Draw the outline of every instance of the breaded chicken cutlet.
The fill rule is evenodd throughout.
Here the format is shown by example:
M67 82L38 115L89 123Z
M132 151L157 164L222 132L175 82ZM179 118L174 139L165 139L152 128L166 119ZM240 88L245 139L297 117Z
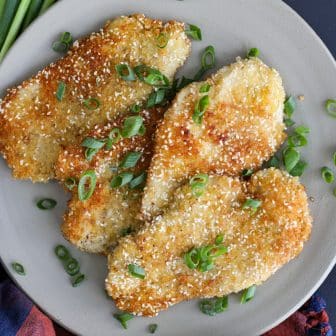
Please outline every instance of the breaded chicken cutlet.
M259 168L265 160L269 159L282 143L285 138L283 119L283 110L285 94L281 79L277 71L267 66L260 60L256 58L252 58L238 61L230 66L224 67L206 81L191 84L178 93L172 105L165 114L163 121L158 128L156 133L154 154L150 167L142 205L142 213L144 218L148 220L159 214L168 203L175 189L188 178L199 172L233 176L237 176L245 169Z
M86 149L79 144L65 147L61 152L55 167L56 178L66 184L69 178L78 181L84 172L94 170L97 178L97 184L91 197L84 201L79 199L77 185L72 188L72 197L68 204L68 209L63 219L62 232L65 238L82 250L87 252L107 254L110 247L115 245L120 237L139 228L142 223L137 217L140 211L143 186L146 179L146 174L152 155L154 134L157 123L162 117L165 108L156 107L148 110L141 111L139 116L143 118L143 123L146 129L144 135L137 135L130 138L122 138L109 149L103 147L89 162L85 156ZM130 116L119 118L103 126L95 126L89 137L98 140L105 140L113 129L121 129L126 120ZM110 184L114 176L124 172L131 172L135 177L142 176L142 182L133 189L131 184L118 188L112 188ZM123 160L130 153L143 153L134 168L118 168Z
M310 235L311 223L305 190L297 178L292 177L285 172L273 168L256 172L248 182L225 176L210 176L208 183L202 195L195 198L188 183L175 190L173 199L163 213L149 222L136 234L122 238L118 246L108 258L109 272L106 282L107 291L120 309L137 315L152 316L174 304L197 297L206 298L226 295L261 283L267 279L283 265L295 257L301 252L304 243ZM187 264L186 254L192 249L212 246L211 255L215 255L218 251L215 241L222 236L223 242L219 245L227 247L227 252L213 259L213 268L208 270L191 269ZM261 202L256 210L246 206L247 199ZM197 260L193 254L193 264Z
M13 171L13 177L45 182L54 177L54 164L62 147L76 143L91 130L94 125L107 123L117 115L127 112L132 104L145 102L154 87L136 78L132 80L123 80L114 67L122 63L132 67L144 65L159 71L171 81L176 71L185 61L190 51L190 42L184 31L184 24L176 21L164 22L148 18L143 15L121 16L109 22L97 33L93 33L88 37L76 42L65 57L46 67L35 76L9 91L2 101L0 107L0 151ZM167 37L167 45L161 49L158 39L162 34Z

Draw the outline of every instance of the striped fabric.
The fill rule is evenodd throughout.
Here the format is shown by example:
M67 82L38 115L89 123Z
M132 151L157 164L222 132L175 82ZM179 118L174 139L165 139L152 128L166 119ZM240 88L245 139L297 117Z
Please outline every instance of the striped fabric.
M0 266L0 279L5 278L0 283L0 336L71 336L71 334L57 325L53 325L52 321L35 306L29 298L8 279ZM333 333L326 310L326 302L320 297L315 295L299 310L278 326L262 336L332 336Z

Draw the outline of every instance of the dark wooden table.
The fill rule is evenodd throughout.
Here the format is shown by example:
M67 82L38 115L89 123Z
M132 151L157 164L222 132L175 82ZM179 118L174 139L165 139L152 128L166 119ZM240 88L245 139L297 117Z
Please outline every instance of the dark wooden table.
M312 27L325 43L336 58L336 0L283 0L289 5L297 11ZM331 323L335 332L336 332L336 266L333 270L318 291L327 301L329 316L330 314ZM335 99L336 97L336 87L335 89ZM336 138L335 143L336 145Z

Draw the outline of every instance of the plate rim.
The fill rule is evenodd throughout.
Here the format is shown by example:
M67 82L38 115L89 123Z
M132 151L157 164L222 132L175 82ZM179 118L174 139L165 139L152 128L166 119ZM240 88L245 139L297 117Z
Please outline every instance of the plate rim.
M270 323L257 333L262 334L270 330L278 325L285 320L302 306L322 284L332 270L336 263L336 253L325 271L321 274L313 287L291 308L287 312L280 316L274 321ZM310 34L323 49L326 55L332 63L336 72L336 60L331 52L320 36L300 14L288 4L282 0L278 0L278 1L268 5L282 7L282 9L295 16L298 21L310 32ZM0 262L10 279L32 302L35 305L54 322L55 322L68 331L78 336L77 332L51 313L48 310L44 305L39 304L36 299L32 298L28 292L20 285L13 272L0 255ZM34 20L29 26L16 40L6 55L3 61L11 57L11 53L15 53L16 46L23 36L28 35L34 26L39 24L40 20L45 20L45 17L57 7L63 6L66 1L60 0L52 5L45 13ZM3 62L1 62L0 69L2 66Z

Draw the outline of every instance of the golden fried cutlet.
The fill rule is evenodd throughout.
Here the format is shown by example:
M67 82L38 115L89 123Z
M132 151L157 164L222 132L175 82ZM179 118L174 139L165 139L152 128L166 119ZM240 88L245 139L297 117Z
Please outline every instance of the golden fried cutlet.
M297 178L292 177L285 172L272 168L256 172L248 182L242 182L238 179L225 176L211 176L203 194L198 198L194 196L188 183L175 191L173 200L163 213L144 225L137 234L122 238L118 246L108 258L109 272L106 282L107 290L119 309L139 315L152 316L178 302L199 297L206 298L237 292L252 285L258 285L267 279L282 266L300 253L311 232L311 222L305 190ZM228 248L226 253L214 259L214 269L203 272L197 269L189 269L184 260L184 254L194 248L212 245L220 234L224 236L223 244ZM131 264L143 267L145 274L143 279L132 276L128 269ZM262 201L260 206L254 214L251 208L244 209L245 201L250 199Z
M278 73L264 64L258 58L253 58L239 61L220 70L205 82L193 83L179 92L172 105L165 114L164 119L156 133L154 156L151 163L143 199L142 208L143 217L148 220L160 213L168 203L175 189L188 178L198 172L224 174L231 176L238 176L244 169L257 168L272 155L285 139L283 119L283 106L285 94L281 79ZM209 99L209 104L205 111L201 125L192 120L198 100L208 95ZM208 93L201 93L199 89L207 87L203 84L210 84L210 89Z
M171 81L176 71L185 61L190 51L190 42L184 31L184 24L176 21L164 22L148 18L143 15L121 16L108 23L97 33L93 33L88 37L76 42L65 57L47 67L35 76L9 91L2 101L0 107L0 151L12 169L14 177L36 181L46 181L54 176L54 164L57 159L61 147L78 142L95 124L102 124L112 120L115 115L127 112L132 104L145 101L154 87L139 80L127 81L121 78L114 67L123 62L131 66L144 65L157 69ZM158 40L161 33L168 37L168 44L161 49ZM63 99L61 93L62 83L66 84ZM96 101L86 101L93 98L98 100L100 107Z
M79 145L67 146L60 154L55 167L56 178L64 183L69 177L78 180L83 173L89 170L95 170L97 178L97 184L93 194L87 201L81 201L78 196L77 186L72 189L72 197L68 204L68 209L64 217L64 221L62 225L62 231L65 238L82 250L95 253L107 253L109 247L115 245L119 237L140 227L141 221L137 218L141 205L142 189L132 189L127 186L119 188L111 188L110 182L115 175L124 171L133 172L135 176L147 171L152 154L152 147L155 128L165 109L157 107L149 110L144 110L139 114L143 117L146 131L143 136L134 136L130 138L123 138L109 150L104 147L89 162L84 156L85 149ZM89 136L97 139L106 139L111 130L115 128L121 128L126 117L121 117L103 126L96 126ZM135 168L129 169L116 169L124 157L131 151L143 153Z

